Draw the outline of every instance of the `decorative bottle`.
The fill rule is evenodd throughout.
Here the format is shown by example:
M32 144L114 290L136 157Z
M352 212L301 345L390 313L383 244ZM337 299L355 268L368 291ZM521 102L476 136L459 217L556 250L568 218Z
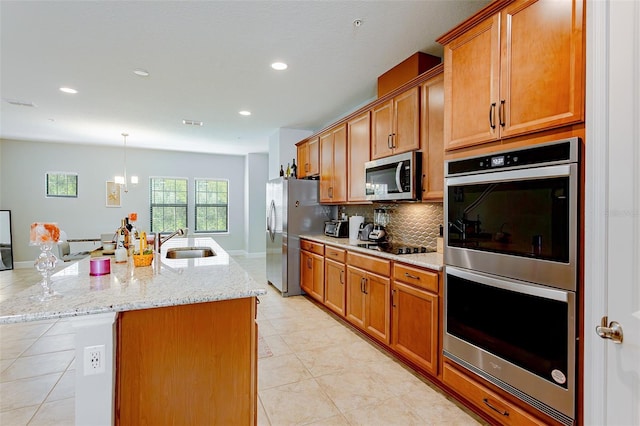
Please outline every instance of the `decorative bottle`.
M297 167L295 162L295 158L294 157L292 161L291 172L291 178L296 179L297 177Z
M280 177L284 177L284 172L283 165L281 165L279 175Z
M289 164L288 162L287 168L285 174L285 178L289 178L291 174L290 162Z

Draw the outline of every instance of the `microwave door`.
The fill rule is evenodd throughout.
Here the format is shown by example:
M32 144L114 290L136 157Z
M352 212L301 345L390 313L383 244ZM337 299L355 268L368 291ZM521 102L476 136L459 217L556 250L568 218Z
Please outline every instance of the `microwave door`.
M402 171L404 164L404 162L400 161L402 162L398 162L396 169L395 178L397 193L402 193L403 191L403 184L401 180L402 178Z

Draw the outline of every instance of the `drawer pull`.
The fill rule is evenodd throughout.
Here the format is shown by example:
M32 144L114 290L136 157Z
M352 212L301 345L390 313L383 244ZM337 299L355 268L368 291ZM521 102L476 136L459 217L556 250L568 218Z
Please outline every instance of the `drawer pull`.
M405 272L405 277L413 279L415 279L419 280L420 278L421 277L410 274L407 272Z
M494 406L489 402L488 398L483 398L483 401L485 405L486 405L493 410L500 414L504 416L509 416L509 412L505 410L501 410Z

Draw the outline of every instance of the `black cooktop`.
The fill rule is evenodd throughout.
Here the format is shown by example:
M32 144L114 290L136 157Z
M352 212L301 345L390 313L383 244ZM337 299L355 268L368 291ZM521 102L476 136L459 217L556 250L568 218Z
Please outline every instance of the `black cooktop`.
M417 246L395 243L395 244L387 242L364 242L356 244L358 245L356 246L365 248L382 252L401 255L405 254L409 254L426 253L433 252L436 250L430 250L423 246Z

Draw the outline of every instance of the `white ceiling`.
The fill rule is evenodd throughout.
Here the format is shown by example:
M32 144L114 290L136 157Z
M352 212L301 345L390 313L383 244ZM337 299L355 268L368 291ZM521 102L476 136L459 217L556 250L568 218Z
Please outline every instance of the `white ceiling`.
M315 131L376 97L377 77L418 51L442 57L442 47L434 40L487 4L487 0L357 1L0 1L0 94L0 138L8 139L122 146L122 132L128 132L127 145L133 147L231 154L268 151L268 138L279 128L307 129ZM284 72L272 71L270 64L277 60L290 64ZM184 126L182 119L204 121L203 127ZM132 70L140 68L150 71L150 77L137 77ZM75 96L58 91L63 85L79 90ZM6 101L30 102L36 106L15 106ZM237 114L243 108L253 112L248 118ZM353 23L357 18L363 22L358 28Z

